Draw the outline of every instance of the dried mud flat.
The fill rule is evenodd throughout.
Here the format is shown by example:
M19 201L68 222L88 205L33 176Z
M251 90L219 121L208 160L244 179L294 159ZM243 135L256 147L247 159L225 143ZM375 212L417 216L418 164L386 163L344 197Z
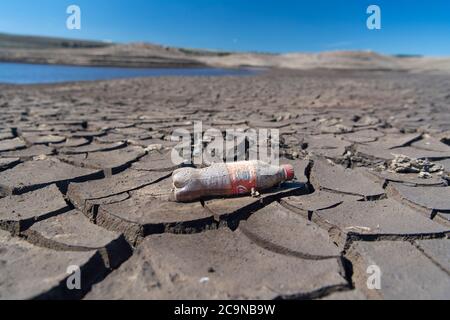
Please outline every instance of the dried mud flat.
M179 299L398 299L450 299L450 193L448 174L450 170L450 76L411 74L406 72L325 70L295 71L274 70L254 77L192 78L156 78L35 86L0 86L0 299L44 299L48 298L95 299ZM216 199L188 204L168 202L173 167L168 153L174 144L168 140L174 128L184 127L191 131L195 120L203 121L204 128L276 128L280 130L282 161L294 164L298 180L255 198ZM388 170L396 154L430 161L444 168L425 179L416 173L396 173ZM75 264L81 268L82 290L67 290L67 267ZM381 290L369 290L366 284L370 265L377 265L381 270Z

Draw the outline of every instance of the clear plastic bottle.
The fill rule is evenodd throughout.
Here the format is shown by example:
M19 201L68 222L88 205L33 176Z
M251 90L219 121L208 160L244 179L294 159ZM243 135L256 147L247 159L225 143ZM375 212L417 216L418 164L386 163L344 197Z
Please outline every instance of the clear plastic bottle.
M218 163L202 169L184 168L176 170L173 174L174 200L180 202L188 202L211 196L227 196L251 194L252 192L265 190L273 187L285 181L293 180L294 176L294 168L290 165L275 166L259 161L243 161L231 163Z

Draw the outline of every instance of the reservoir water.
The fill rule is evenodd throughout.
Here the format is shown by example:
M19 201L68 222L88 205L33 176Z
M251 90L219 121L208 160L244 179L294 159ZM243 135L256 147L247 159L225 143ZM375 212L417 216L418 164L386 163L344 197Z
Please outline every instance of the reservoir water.
M0 63L0 83L17 84L40 84L79 81L89 81L126 78L145 77L178 76L240 76L253 75L259 71L252 69L232 69L210 68L131 68L76 66L56 65L27 64L21 63Z

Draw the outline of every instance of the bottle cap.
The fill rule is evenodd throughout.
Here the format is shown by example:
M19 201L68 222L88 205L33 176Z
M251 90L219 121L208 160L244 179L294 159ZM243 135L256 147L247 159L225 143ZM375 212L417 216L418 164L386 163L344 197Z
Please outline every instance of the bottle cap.
M289 181L294 179L295 175L294 169L292 165L288 164L280 166L284 169L285 173L286 181Z

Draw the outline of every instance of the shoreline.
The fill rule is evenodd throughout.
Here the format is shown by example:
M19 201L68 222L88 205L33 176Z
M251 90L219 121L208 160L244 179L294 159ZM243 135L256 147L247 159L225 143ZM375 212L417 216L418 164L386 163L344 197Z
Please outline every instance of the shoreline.
M0 83L6 84L19 85L80 82L104 81L116 79L129 79L159 77L216 77L235 76L239 77L256 75L266 70L265 69L249 68L224 68L207 66L187 68L165 68L160 66L153 68L133 68L101 66L103 67L85 66L61 65L42 64L20 63L0 62Z

